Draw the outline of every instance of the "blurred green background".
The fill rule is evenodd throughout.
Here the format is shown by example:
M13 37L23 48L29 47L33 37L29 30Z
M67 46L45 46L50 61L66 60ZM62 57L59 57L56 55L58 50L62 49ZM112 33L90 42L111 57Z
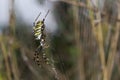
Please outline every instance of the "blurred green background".
M120 0L0 0L0 80L120 80L120 23ZM42 67L40 67L34 62L33 57L36 49L39 44L34 38L33 33L33 23L39 12L43 13L40 16L39 20L42 20L49 9L50 11L45 21L45 27L47 35L46 42L49 46L46 50L47 57L50 59L50 65L44 64L45 60L41 59L41 62ZM39 55L42 59L42 54Z

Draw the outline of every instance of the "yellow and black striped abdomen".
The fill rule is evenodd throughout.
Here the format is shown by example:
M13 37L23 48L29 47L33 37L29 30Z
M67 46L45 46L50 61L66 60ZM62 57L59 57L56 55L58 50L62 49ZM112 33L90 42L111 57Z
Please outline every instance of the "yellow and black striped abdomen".
M34 27L33 28L34 32L34 36L35 36L37 40L40 40L42 33L42 29L41 31L43 24L43 22L42 21L38 21Z

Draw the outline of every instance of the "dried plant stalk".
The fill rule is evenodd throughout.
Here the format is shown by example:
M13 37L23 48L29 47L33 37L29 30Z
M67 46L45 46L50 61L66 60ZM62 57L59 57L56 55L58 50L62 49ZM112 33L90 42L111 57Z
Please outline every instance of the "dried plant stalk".
M0 46L2 51L3 57L5 61L6 72L7 74L8 80L12 80L11 73L11 71L9 63L7 50L4 43L2 38L4 37L0 36Z
M17 57L14 51L15 51L16 47L15 49L12 47L10 47L9 50L8 49L10 56L9 54L10 57L12 70L14 75L15 80L19 80L19 72L17 60ZM11 56L11 54L12 54L12 55Z
M10 14L9 13L10 16L9 21L9 25L10 29L9 27L11 36L10 40L7 41L9 41L9 45L11 45L11 48L10 46L8 50L11 63L12 73L13 71L13 78L14 76L15 80L19 80L19 73L18 69L19 71L17 61L17 57L14 51L15 51L16 47L14 47L15 43L14 45L15 42L13 37L15 34L15 18L14 5L14 0L10 0L10 12L9 10ZM11 42L12 42L12 43L11 44Z
M15 19L14 6L14 0L10 0L10 4L9 15L10 16L9 19L9 24L10 30L10 34L14 35L15 33Z
M73 6L73 13L74 19L73 23L74 27L75 41L78 54L79 52L78 62L78 66L79 70L78 68L80 76L80 78L79 76L80 80L85 80L85 76L84 65L84 61L83 63L84 58L83 53L81 51L82 47L81 49L80 40L80 30L79 26L80 28L79 21L79 16L78 12L79 8L75 6Z
M109 50L108 63L107 61L108 75L108 79L110 80L113 68L115 57L115 56L117 52L117 45L120 32L120 22L117 21L115 28L114 26L112 27L113 33L111 34L113 34L111 38L111 45ZM118 10L118 15L118 20L120 20L120 10ZM120 3L118 3L118 9L120 8Z
M103 43L103 37L102 30L101 26L102 28L101 23L95 23L93 27L96 28L95 32L96 30L96 38L98 43L99 51L100 58L102 70L103 76L103 80L108 80L107 77L108 79L107 74L107 70L105 60L105 55ZM101 19L99 11L96 15L97 19ZM95 24L96 24L96 25L95 26Z

